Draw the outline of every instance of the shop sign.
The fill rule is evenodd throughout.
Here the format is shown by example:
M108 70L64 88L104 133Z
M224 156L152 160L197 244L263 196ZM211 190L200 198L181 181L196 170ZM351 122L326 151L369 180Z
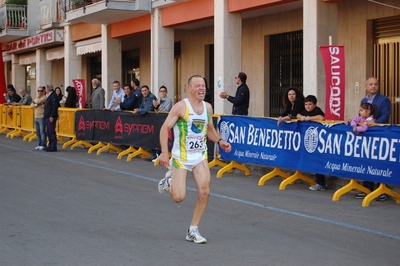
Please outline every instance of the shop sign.
M40 34L23 39L10 43L6 44L6 51L7 53L11 53L25 50L49 44L58 43L63 43L64 41L64 35L63 30L49 30L51 31L44 32Z

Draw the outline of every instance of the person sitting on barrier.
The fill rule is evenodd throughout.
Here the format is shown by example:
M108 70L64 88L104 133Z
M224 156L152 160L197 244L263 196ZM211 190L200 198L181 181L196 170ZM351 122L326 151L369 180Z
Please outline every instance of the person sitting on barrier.
M45 87L43 86L39 86L37 90L37 96L32 102L30 106L30 107L35 109L35 123L36 135L39 141L39 145L34 149L39 150L44 150L46 145L45 125L44 112L44 103L46 102Z
M123 89L125 94L123 100L122 98L122 102L120 99L116 99L116 103L119 104L119 108L117 109L124 110L134 110L134 108L133 108L137 103L138 100L135 94L132 93L132 88L129 84L125 84Z
M304 97L302 93L299 89L291 87L286 90L286 91L283 97L283 104L285 108L285 110L278 119L277 123L278 127L282 122L283 121L289 120L297 118L297 114L304 110Z
M92 88L93 90L90 101L90 108L91 108L95 110L103 110L105 107L105 90L101 87L101 83L98 79L94 78L91 82L92 84Z
M62 93L62 91L60 87L56 87L55 90L55 92L59 100L59 107L63 107L65 106L65 102L66 98Z
M14 102L19 102L21 99L21 97L17 94L15 89L13 85L12 84L8 84L7 87L7 91L8 92L4 93L4 97L6 101L6 104L12 104Z
M134 107L134 109L137 108L139 108L142 101L143 96L141 92L140 83L140 81L136 78L131 81L132 93L135 94L137 99L138 99Z
M125 94L123 89L121 89L119 81L114 81L113 84L113 92L112 97L109 104L107 108L103 109L106 110L110 110L112 111L119 110L118 104L114 101L116 101L116 99L120 99L121 102Z
M324 120L324 113L317 105L317 98L313 95L308 95L304 100L304 105L305 109L298 114L297 115L297 119L300 121L318 121ZM326 184L325 175L317 173L315 175L316 183L314 186L310 186L309 189L313 191L324 191L326 188Z
M368 103L363 103L360 105L359 112L359 116L351 120L350 124L353 130L356 134L367 131L371 124L371 123L375 122L375 117L376 109L372 104Z
M173 104L172 101L167 95L168 92L166 86L162 85L159 90L160 97L160 101L156 100L158 99L153 100L153 105L156 111L157 110L159 112L169 112L171 109Z
M154 111L153 100L157 100L156 96L150 92L150 90L148 86L147 85L143 85L141 88L142 96L143 96L142 101L139 108L134 109L134 113L146 114L147 113L150 111Z
M65 103L65 107L68 108L78 108L79 106L79 102L75 87L69 86L66 88L67 96Z

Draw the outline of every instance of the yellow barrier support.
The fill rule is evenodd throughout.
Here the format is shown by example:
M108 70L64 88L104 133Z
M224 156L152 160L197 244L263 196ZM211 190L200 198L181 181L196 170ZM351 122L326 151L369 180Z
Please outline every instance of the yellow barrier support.
M272 171L264 175L260 178L258 182L258 186L264 186L265 182L270 179L276 176L279 176L285 179L289 177L289 174L286 173L281 170L280 168L276 167L272 170Z
M140 147L139 148L136 152L135 152L131 154L127 157L127 161L131 161L133 157L141 156L142 160L143 159L147 157L151 157L151 154L147 151Z
M339 189L333 194L332 201L339 201L340 197L346 193L349 192L353 190L358 190L366 194L368 194L372 192L367 188L358 183L355 179L350 179L349 183L341 188Z
M90 154L94 151L101 148L106 146L106 144L100 141L101 142L99 142L95 145L90 148L89 147L88 153Z
M129 148L123 151L118 154L117 159L121 159L122 157L131 153L133 153L137 151L137 149L136 149L132 146L129 147Z
M243 171L246 176L249 176L250 174L250 170L246 167L234 161L231 161L231 162L222 168L217 172L217 178L221 178L223 174L223 173L231 171L235 168L241 171Z
M382 194L387 194L387 195L392 197L396 200L396 204L400 204L400 194L388 188L385 184L381 183L379 187L375 190L369 194L363 199L362 204L363 207L368 207L371 201L376 198L380 196Z
M62 147L64 149L71 145L71 150L78 146L89 147L94 146L87 141L77 140L75 133L75 114L78 108L58 108L59 118L56 129L57 135L57 139L62 143L64 143ZM66 140L66 138L70 140Z
M105 151L109 151L111 153L113 151L114 151L118 153L122 152L122 149L110 143L108 143L108 144L98 150L96 154L99 155L103 152Z
M297 180L302 180L310 184L311 187L317 183L312 179L306 176L299 171L297 169L294 174L291 176L282 181L279 187L279 190L285 190L285 189L288 184L292 184Z
M220 159L221 155L220 154L216 154L216 158L215 158L211 161L209 163L209 168L211 168L215 166L218 166L222 168L223 167L227 166L227 163L221 161ZM228 170L229 173L233 172L232 171L232 169Z

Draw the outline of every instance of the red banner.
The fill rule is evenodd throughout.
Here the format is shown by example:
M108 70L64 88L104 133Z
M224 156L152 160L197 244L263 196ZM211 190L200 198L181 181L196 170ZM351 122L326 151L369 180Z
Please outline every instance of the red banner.
M344 50L344 46L320 46L320 50L323 59L325 70L326 83L325 116L325 120L344 120L345 92L345 69Z
M85 108L86 100L86 91L85 80L83 79L74 79L72 80L78 96L79 102L79 108Z

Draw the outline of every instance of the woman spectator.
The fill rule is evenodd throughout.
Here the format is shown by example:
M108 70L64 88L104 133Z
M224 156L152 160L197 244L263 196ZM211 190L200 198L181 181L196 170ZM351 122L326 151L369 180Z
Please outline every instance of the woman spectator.
M286 91L283 97L283 104L285 108L285 110L278 119L277 125L279 126L282 121L287 120L296 119L298 114L302 111L304 110L304 96L301 91L296 88L291 87L286 90Z
M75 88L71 86L68 86L66 89L67 94L67 98L65 102L65 107L68 108L75 108L79 107L78 97Z
M17 94L15 89L13 85L12 84L8 84L7 87L7 93L4 93L4 96L7 103L19 102L21 99L21 97Z
M55 92L57 96L59 104L59 107L64 107L65 102L65 98L64 95L63 95L60 87L56 87L55 90Z

